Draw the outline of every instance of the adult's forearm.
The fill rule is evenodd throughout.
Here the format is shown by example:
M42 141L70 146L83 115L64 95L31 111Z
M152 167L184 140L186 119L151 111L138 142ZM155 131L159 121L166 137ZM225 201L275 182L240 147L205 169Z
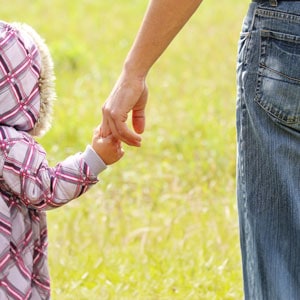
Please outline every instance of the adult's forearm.
M137 77L144 78L147 74L151 67L166 49L170 43L194 13L202 1L203 0L150 0L150 2L143 21L134 43L125 61L124 71L132 73Z
M141 146L141 138L139 134L143 133L145 126L145 109L148 94L145 80L148 72L152 66L160 56L166 49L170 43L194 13L203 0L149 0L149 5L138 33L132 47L127 56L121 73L111 93L102 108L103 118L100 130L100 134L105 137L111 134L117 139L133 146ZM132 123L134 131L130 130L126 123L128 115L132 111Z

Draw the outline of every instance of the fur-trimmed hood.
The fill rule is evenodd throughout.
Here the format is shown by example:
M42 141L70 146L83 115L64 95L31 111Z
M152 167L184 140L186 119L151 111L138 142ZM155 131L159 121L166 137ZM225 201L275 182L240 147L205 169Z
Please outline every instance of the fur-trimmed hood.
M53 101L56 97L54 82L53 62L48 48L42 38L29 25L18 23L7 23L0 20L0 125L9 126L13 127L18 130L25 131L35 136L41 136L48 130L51 124L52 108Z

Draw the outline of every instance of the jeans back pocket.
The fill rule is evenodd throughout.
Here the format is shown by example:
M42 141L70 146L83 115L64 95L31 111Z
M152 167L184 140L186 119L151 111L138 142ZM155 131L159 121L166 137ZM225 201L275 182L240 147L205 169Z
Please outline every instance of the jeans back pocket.
M260 33L261 44L260 47L260 57L257 87L255 101L270 115L278 122L284 125L300 131L300 36L293 35L271 31L263 30Z

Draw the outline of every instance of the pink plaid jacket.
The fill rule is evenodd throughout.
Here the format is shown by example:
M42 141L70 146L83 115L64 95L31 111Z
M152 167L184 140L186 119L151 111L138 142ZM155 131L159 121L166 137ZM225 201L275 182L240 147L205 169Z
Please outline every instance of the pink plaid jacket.
M5 23L0 22L0 299L36 300L43 299L50 299L50 283L47 262L47 230L45 210L57 208L78 197L97 181L97 175L107 167L89 145L84 152L68 158L54 167L49 167L44 149L36 142L30 134L40 116L40 98L38 81L41 66L39 52L30 38L26 36L21 36Z
M19 132L12 128L1 126L0 131L0 299L16 299L23 300L50 299L50 285L47 262L47 231L45 210L59 207L76 198L86 191L89 187L97 182L96 174L105 168L93 150L89 147L82 153L70 157L53 168L48 167L45 152L41 146L35 142L31 136L23 132Z

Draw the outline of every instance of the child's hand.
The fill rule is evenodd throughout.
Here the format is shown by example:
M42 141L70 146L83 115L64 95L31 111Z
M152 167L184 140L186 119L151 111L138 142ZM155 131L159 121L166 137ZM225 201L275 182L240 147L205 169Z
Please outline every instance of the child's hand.
M99 127L97 127L94 131L94 133L92 141L92 147L97 154L99 155L106 165L109 165L114 163L120 159L124 155L124 151L121 146L121 142L120 141L115 139L112 135L110 135L106 137L101 137Z

